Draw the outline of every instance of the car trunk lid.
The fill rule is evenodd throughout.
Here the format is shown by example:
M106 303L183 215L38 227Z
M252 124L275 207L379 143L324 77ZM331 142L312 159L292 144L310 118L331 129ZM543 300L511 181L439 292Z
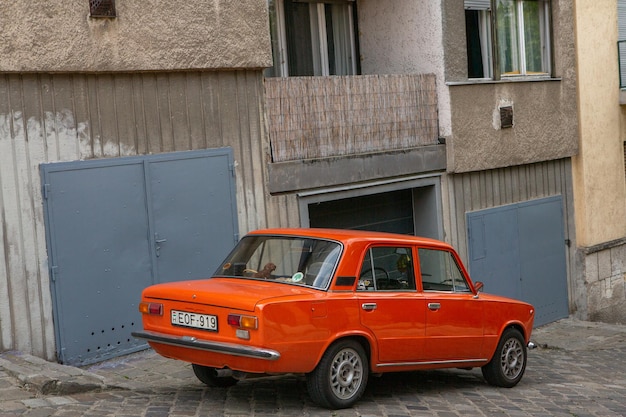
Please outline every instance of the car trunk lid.
M258 303L271 298L306 294L310 294L313 290L293 285L283 284L271 281L230 278L213 278L209 279L174 282L155 285L144 290L144 298L166 300L231 308L244 311L253 311Z

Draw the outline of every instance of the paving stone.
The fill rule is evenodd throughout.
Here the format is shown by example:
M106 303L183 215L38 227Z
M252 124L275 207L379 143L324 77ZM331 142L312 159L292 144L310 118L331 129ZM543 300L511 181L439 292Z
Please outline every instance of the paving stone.
M293 375L242 381L229 389L211 389L198 382L188 364L160 357L150 350L83 368L65 367L15 352L0 353L0 416L5 417L146 417L279 416L338 417L419 417L499 416L506 417L549 416L605 417L626 415L626 362L626 327L583 322L567 319L536 330L533 338L541 347L530 352L526 374L518 386L511 389L496 388L486 384L479 370L448 370L390 374L371 379L362 400L352 409L331 411L315 406L307 395L305 378ZM44 392L48 381L65 392ZM77 391L70 391L71 383Z

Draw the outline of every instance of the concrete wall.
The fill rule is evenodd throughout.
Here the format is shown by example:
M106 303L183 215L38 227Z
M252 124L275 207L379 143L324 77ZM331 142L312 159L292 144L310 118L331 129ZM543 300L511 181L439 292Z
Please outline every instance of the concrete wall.
M28 72L39 71L58 72L127 71L256 68L271 66L271 52L268 25L267 0L245 0L169 1L149 0L116 2L117 18L89 18L89 0L23 0L11 1L0 1L0 72Z
M576 97L574 63L573 10L569 1L552 1L554 70L552 80L525 82L500 81L494 82L475 82L467 80L465 17L463 1L445 0L441 2L404 0L384 1L362 0L358 2L362 71L367 74L402 73L434 73L437 77L440 135L447 138L449 172L467 172L498 168L570 157L578 152L576 113ZM499 109L500 105L513 105L515 128L502 130L499 123Z
M449 89L445 86L443 33L441 2L429 0L361 0L357 2L362 74L435 74L437 78L437 90L439 110L439 128L440 136L447 136L451 134Z
M262 68L272 65L266 0L217 0L184 2L147 0L139 2L116 1L117 18L89 18L89 0L20 0L0 2L0 188L0 351L15 349L54 360L55 348L39 167L42 163L139 155L227 146L233 147L236 165L239 227L241 233L281 221L281 214L268 215L263 163L270 155L264 129ZM275 207L288 205L280 201Z
M578 82L578 99L580 134L580 155L574 159L574 171L576 206L576 222L580 246L592 246L626 236L626 186L624 172L624 162L621 109L619 105L619 86L617 52L617 9L615 0L576 0L576 13L577 53L579 57L577 62Z
M569 157L576 154L578 149L574 81L561 79L552 81L508 82L450 85L452 109L452 135L447 138L448 156L448 171L460 173L526 164ZM513 128L501 128L499 106L513 106Z
M616 43L618 39L617 22L617 8L615 0L575 0L576 53L577 57L580 152L573 160L573 169L576 223L578 239L578 260L580 271L579 281L585 286L586 305L577 315L595 320L617 323L626 323L626 185L624 169L624 114L620 104L620 97Z
M446 47L445 70L450 91L451 135L447 137L448 155L448 171L459 173L506 167L570 157L578 153L576 98L576 89L574 43L573 12L570 1L552 0L552 51L555 62L551 79L508 81L468 81L467 74L464 10L462 1L444 1L444 43ZM499 110L500 106L512 106L514 127L501 129Z

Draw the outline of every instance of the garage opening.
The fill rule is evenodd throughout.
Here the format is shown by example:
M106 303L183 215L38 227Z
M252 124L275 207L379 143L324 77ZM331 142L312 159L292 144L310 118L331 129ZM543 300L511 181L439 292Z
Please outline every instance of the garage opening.
M379 231L421 236L441 239L442 233L439 177L420 180L387 184L347 190L330 190L324 193L300 196L301 217L305 227L323 228L321 227Z

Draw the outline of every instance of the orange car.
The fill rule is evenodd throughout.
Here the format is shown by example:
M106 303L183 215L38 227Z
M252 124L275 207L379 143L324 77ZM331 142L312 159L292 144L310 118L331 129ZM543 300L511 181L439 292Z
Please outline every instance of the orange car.
M333 409L351 407L363 394L370 374L440 368L481 368L487 383L511 388L520 381L525 370L535 309L527 303L480 292L482 283L472 283L455 250L444 242L410 236L360 231L319 229L275 229L251 232L241 240L211 278L155 285L144 289L139 309L142 313L144 330L132 335L146 340L160 355L192 363L195 374L203 383L212 386L228 386L249 375L296 373L306 374L308 391L312 399L321 406Z

